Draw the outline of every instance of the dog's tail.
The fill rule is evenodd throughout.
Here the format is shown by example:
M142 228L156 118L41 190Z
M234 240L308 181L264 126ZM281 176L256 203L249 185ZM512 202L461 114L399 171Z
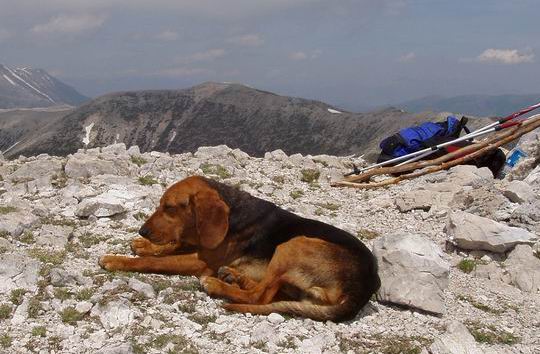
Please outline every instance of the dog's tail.
M224 308L231 311L256 314L267 315L273 312L310 318L314 320L323 321L329 320L337 322L354 318L359 310L358 304L346 300L341 303L334 305L318 305L307 302L295 301L281 301L263 305L247 304L227 304L223 305Z

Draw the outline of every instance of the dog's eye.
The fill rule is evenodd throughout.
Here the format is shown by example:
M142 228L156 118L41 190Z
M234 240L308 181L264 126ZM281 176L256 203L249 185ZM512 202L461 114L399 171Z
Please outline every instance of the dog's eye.
M164 207L164 211L168 213L174 213L176 211L176 207L171 205L165 205Z

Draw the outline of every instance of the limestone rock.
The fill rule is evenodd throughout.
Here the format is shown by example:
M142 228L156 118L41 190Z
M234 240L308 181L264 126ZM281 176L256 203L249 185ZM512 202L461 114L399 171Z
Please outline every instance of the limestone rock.
M428 211L432 206L443 207L447 206L453 197L453 193L442 193L425 190L415 190L417 191L412 191L401 194L396 198L395 203L400 212L406 212L417 209Z
M432 354L482 354L485 352L480 348L478 347L474 338L469 332L465 325L457 321L452 321L447 328L447 332L435 339L435 340L428 350Z
M446 231L449 237L462 249L475 250L483 250L501 253L512 249L515 245L527 243L532 244L537 238L535 235L521 228L511 227L487 218L482 217L465 212L458 211L449 213L446 227Z
M73 229L72 227L49 225L47 224L42 226L36 241L36 244L41 245L50 246L54 248L64 248L67 243L70 236L72 235Z
M122 326L127 326L136 320L134 319L139 315L138 310L134 309L131 303L125 299L121 299L116 301L112 301L104 305L99 304L93 307L91 313L92 316L97 316L104 327L110 330Z
M376 240L374 244L373 251L378 261L379 267L379 275L382 283L378 295L379 300L411 307L442 315L445 311L443 292L448 285L448 280L450 265L443 259L442 252L437 245L419 235L405 233L401 232L385 236Z
M133 348L131 344L123 343L121 344L117 344L109 345L103 348L96 352L96 354L130 354L134 353Z
M513 284L523 291L537 293L540 289L540 259L535 256L532 248L526 245L518 245L509 255L505 263L507 272L510 274L512 284Z
M129 283L128 282L129 287L138 292L143 294L144 295L148 298L154 298L156 295L155 291L151 285L134 278L130 278Z
M273 150L275 151L265 153L264 158L269 160L278 161L286 161L288 158L287 154L282 150L280 149L276 149L278 150Z
M214 146L210 147L206 146L200 147L197 150L194 154L195 157L200 158L207 158L221 156L225 156L232 151L232 149L225 145L220 145L218 146Z
M39 222L39 217L30 212L26 210L19 210L17 209L13 212L1 215L0 216L0 232L3 231L8 233L13 236L17 236L21 235L24 231L30 229Z
M71 178L89 178L93 176L105 174L127 175L129 170L127 161L118 160L114 161L104 160L93 158L83 154L78 153L68 158L65 168L66 175Z
M450 169L447 179L452 183L457 185L464 186L469 186L474 187L488 183L492 183L494 179L492 172L486 167L481 168L471 165L459 165Z
M20 182L25 181L36 180L44 178L50 179L54 175L59 175L62 171L62 164L60 160L42 160L40 159L23 164L23 165L7 177L14 182Z
M38 261L21 254L0 254L0 293L4 293L16 288L23 288L34 291L37 287L38 273L41 264Z
M101 151L102 153L107 154L119 155L126 154L127 150L126 149L126 145L123 143L116 143L118 144L113 144L102 148Z
M527 183L517 180L513 180L515 181L510 182L507 187L503 191L503 195L507 197L512 202L521 204L535 197L535 193L531 187Z

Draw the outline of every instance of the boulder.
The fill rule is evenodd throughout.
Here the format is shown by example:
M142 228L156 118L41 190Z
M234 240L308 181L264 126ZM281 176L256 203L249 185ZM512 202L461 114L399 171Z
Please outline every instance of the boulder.
M203 158L207 159L220 156L225 156L232 151L232 149L225 145L220 145L218 146L214 146L210 147L206 146L200 147L197 150L193 155L197 158Z
M512 285L513 284L523 291L535 293L540 290L540 259L535 256L532 248L526 245L518 245L510 254L505 262L506 270L510 276Z
M129 173L129 168L127 160L118 160L112 161L99 159L95 157L77 153L68 158L65 168L66 175L71 178L89 178L93 176L105 174L126 175Z
M40 262L22 254L0 254L0 293L6 293L17 288L22 288L33 291L37 289L38 274L40 267Z
M288 160L288 156L287 155L283 150L279 149L278 149L271 152L266 152L264 156L264 158L268 160L279 161L284 161Z
M540 222L540 200L535 199L530 201L529 201L520 205L515 209L511 215L511 218L518 221L522 223L531 225Z
M42 226L36 241L36 244L44 246L48 246L59 249L63 249L67 243L70 236L72 235L73 229L72 227L60 226L46 224Z
M150 298L154 298L156 295L154 288L151 285L134 278L130 278L128 285L129 287L138 292L144 295L145 297Z
M134 353L132 345L127 343L118 343L116 344L108 345L102 348L98 351L97 350L96 354L130 354Z
M535 193L529 184L518 180L514 180L507 185L503 190L503 195L507 197L511 202L520 204L530 200L535 197Z
M427 190L418 190L414 191L406 192L397 196L395 200L395 204L400 212L406 212L418 209L428 211L432 206L443 207L448 206L453 197L452 193L435 192Z
M126 146L124 143L116 143L118 144L114 144L107 146L101 148L101 152L105 154L120 155L126 154L127 153Z
M478 347L474 338L470 333L465 325L457 321L453 321L448 325L446 333L436 338L428 351L432 354L484 354L484 351Z
M486 218L465 212L459 211L449 213L446 228L447 234L457 246L463 249L474 250L483 250L500 253L510 250L518 244L533 244L537 238L534 234L524 229L508 226Z
M22 164L18 169L8 176L8 179L14 182L28 181L32 180L36 180L45 178L49 180L54 175L59 175L62 171L62 164L60 160L55 160L51 159L43 160L40 159Z
M131 303L125 299L118 300L109 302L103 305L99 304L93 307L91 313L92 316L97 316L104 327L108 330L116 328L120 326L128 326L135 321L135 319L139 314L138 310L134 309Z
M495 180L492 173L487 167L479 168L475 166L471 165L459 165L450 169L448 173L447 180L455 185L476 187L487 183L490 184Z
M400 232L379 238L374 243L373 251L378 261L379 267L379 275L382 283L378 295L379 301L389 302L422 310L437 314L443 314L445 310L443 291L447 288L450 266L443 258L442 252L438 246L431 241L419 235Z
M11 212L4 214L0 215L0 232L6 232L16 237L22 234L26 230L30 229L39 222L39 217L28 211L16 208Z

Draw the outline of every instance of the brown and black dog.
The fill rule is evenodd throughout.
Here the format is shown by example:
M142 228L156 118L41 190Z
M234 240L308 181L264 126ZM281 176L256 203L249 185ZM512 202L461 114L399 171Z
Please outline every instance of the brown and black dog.
M132 249L139 257L108 255L101 257L99 264L107 270L114 270L199 276L203 287L209 295L224 298L230 301L224 308L234 311L262 314L277 312L307 317L317 320L328 320L339 321L352 319L378 289L380 285L376 260L368 248L354 236L333 226L314 220L303 218L280 208L272 203L252 196L235 188L203 177L193 176L176 183L165 192L156 211L138 231L143 238L134 239Z

